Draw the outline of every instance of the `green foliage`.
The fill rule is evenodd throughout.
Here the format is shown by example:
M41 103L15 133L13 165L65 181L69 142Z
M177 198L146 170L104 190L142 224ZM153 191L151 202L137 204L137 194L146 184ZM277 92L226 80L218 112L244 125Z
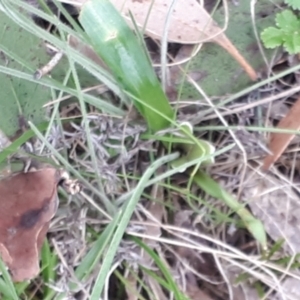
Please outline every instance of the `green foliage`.
M0 260L0 271L2 274L3 278L4 279L0 278L0 299L9 300L17 300L19 299L15 288L10 276L1 258Z
M151 257L156 264L160 271L162 275L162 277L157 276L155 273L150 271L145 268L143 268L144 271L154 278L163 286L169 290L172 290L174 293L174 299L187 300L188 298L184 295L182 294L175 281L170 271L166 265L161 259L158 254L156 254L154 250L149 247L139 239L134 237L131 237L136 243L138 245Z
M33 74L40 64L47 62L47 57L44 50L41 46L40 40L36 37L23 29L19 26L2 12L0 12L0 26L2 30L0 41L0 80L1 84L0 93L0 103L1 107L0 114L0 129L8 136L14 135L20 128L19 117L23 116L26 120L30 120L37 124L44 120L45 114L43 107L44 104L51 99L51 95L50 90L36 83L16 76L14 72L19 71L23 72L33 79Z
M286 51L291 54L300 53L300 19L290 10L285 10L276 15L276 23L277 27L268 27L261 33L261 37L266 48L272 49L279 46L283 45Z
M297 9L300 10L300 1L298 0L285 0L284 2L295 10Z
M138 40L132 31L127 25L123 18L120 18L119 12L111 5L109 1L101 0L103 1L89 1L83 7L79 19L87 34L91 39L94 50L106 64L115 76L120 85L131 97L136 107L146 120L150 130L156 131L164 129L168 127L170 120L174 120L174 113L151 65L148 57ZM106 20L105 22L100 20Z
M55 282L56 276L56 272L55 268L57 264L57 256L51 249L48 240L45 240L45 241L43 245L41 253L42 265L42 270L43 280L46 284L44 287L43 293L44 297L44 299L51 299L52 295L54 292L51 287L47 285L48 284L54 282Z
M204 43L201 49L195 57L189 62L187 71L208 96L222 96L236 93L252 85L253 82L236 61L221 47L213 43ZM233 1L228 1L228 10L229 18L225 33L241 54L258 73L265 65L265 61L259 50L251 18L251 8L249 4L249 0L240 0L236 6ZM283 0L258 0L255 6L255 27L259 33L269 26L274 26L274 16L273 11L278 12L278 8ZM193 99L198 100L202 98L198 90L189 81L183 78L184 82L181 95L181 99ZM223 28L225 19L224 10L221 6L213 15L213 19L218 23ZM274 57L275 50L267 49L264 54L269 64ZM181 86L178 86L179 91Z
M68 91L71 96L75 85L71 77L64 86L63 83L69 70L69 61L65 56L51 72L51 78L46 76L40 80L35 80L33 76L36 70L49 62L51 56L47 54L45 46L42 39L35 34L29 32L27 28L23 28L12 16L16 16L17 13L8 14L4 11L0 11L0 26L1 30L0 41L0 80L1 84L0 93L0 130L9 137L14 136L22 126L22 120L30 121L38 127L42 122L47 120L47 114L43 105L57 97L57 91L61 90ZM99 80L88 72L82 67L76 64L76 70L80 79L82 88L93 86L99 84ZM35 30L43 30L34 25L33 21L27 14L19 12L18 16Z

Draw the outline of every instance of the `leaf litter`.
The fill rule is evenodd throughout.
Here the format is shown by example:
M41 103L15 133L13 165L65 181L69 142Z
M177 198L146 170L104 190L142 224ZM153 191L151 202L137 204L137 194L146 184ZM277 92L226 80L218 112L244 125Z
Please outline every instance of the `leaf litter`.
M183 281L178 283L192 295L201 296L210 299L222 299L231 297L234 280L242 271L255 266L259 271L254 274L254 278L261 278L260 272L266 272L265 277L262 281L266 287L273 288L273 279L262 267L257 265L258 261L253 261L251 255L257 254L257 249L243 229L239 227L230 211L214 199L207 198L202 192L193 188L188 194L186 177L174 176L174 184L183 188L179 191L174 191L170 194L165 190L160 190L157 199L162 201L163 205L157 204L147 207L149 201L146 197L141 200L141 205L147 208L147 217L141 218L139 222L133 219L127 232L133 235L143 231L149 245L149 237L162 242L153 243L152 248L163 249L158 251L174 274L174 278L180 277ZM298 189L295 185L291 185L291 179L287 176L283 176L279 169L275 173L275 177L262 174L258 176L247 169L246 176L243 183L239 179L241 159L240 153L235 149L228 157L224 156L213 166L211 171L228 188L235 192L238 185L246 185L243 189L244 199L252 199L247 204L265 223L272 241L282 237L285 241L284 252L280 252L281 257L297 252L297 239L293 239L288 223L298 217L282 207L282 197L289 200L287 206L297 211L296 201ZM157 153L156 146L149 142L140 141L140 136L146 129L142 126L138 127L124 124L123 120L104 117L96 113L89 116L93 144L96 150L98 166L108 187L112 200L124 192L124 187L120 182L118 171L125 167L123 175L131 186L136 181L128 178L126 173L141 174L149 162L147 155L149 151ZM80 247L70 247L71 242L80 241L82 221L85 225L101 231L107 220L99 218L96 211L91 211L88 217L83 213L79 214L82 203L80 197L69 207L63 204L53 222L52 233L57 249L70 260L60 265L61 276L55 285L57 290L66 289L63 283L64 276L69 272L66 265L74 266L83 255L80 251ZM48 140L57 149L71 149L71 158L80 170L84 170L92 183L96 184L93 174L95 168L88 152L87 140L83 123L71 122L71 127L61 132L60 128L53 127ZM211 135L207 132L206 137L221 146L230 142L230 137L225 133ZM239 126L246 127L253 124L259 113L253 109L248 116L238 114L237 118L244 119L244 124ZM128 254L132 255L135 251L123 242L124 249L120 248L121 262L129 262ZM172 240L178 243L177 252L169 243L164 243L165 230L171 235L177 233ZM235 248L243 250L237 255L244 260L247 268L241 263L236 268L236 262L227 253L236 254ZM261 156L255 151L250 153L254 146L243 142L248 153L250 158L255 161ZM67 225L75 221L74 211L80 216L74 227L75 237L67 232ZM150 276L149 284L158 294L163 291ZM272 191L275 185L280 186L282 179L290 189ZM175 208L177 212L173 215L166 204L167 202L176 203ZM236 115L227 115L229 124L237 124ZM246 280L239 285L251 290L251 281ZM154 222L156 230L142 221L151 222L152 216L157 220ZM206 122L210 125L219 125L216 118ZM225 267L232 270L234 275L227 275ZM116 147L116 141L121 141L125 147ZM283 88L278 81L276 88L278 92ZM231 222L233 226L225 226L223 220ZM127 296L134 297L127 286ZM168 228L168 224L173 224L177 230ZM261 93L260 97L265 97L270 91ZM194 260L186 264L182 262L191 258ZM177 259L176 252L180 253L182 260ZM286 274L293 277L292 271L288 270ZM191 223L195 214L197 215L195 223ZM88 191L90 195L99 200L92 192ZM136 286L136 281L130 280L131 284ZM177 229L186 229L179 234ZM249 300L247 292L243 297ZM265 191L272 190L264 197ZM268 210L273 212L266 217ZM118 270L123 271L120 263ZM141 262L147 256L141 256ZM192 266L195 261L200 264ZM181 264L180 268L176 270L176 266ZM221 252L215 255L216 249ZM242 256L245 252L249 257ZM245 97L239 100L245 102ZM113 148L115 152L107 151ZM261 178L267 178L265 183ZM182 240L188 243L182 245ZM267 115L264 109L263 116ZM206 263L207 269L203 268Z

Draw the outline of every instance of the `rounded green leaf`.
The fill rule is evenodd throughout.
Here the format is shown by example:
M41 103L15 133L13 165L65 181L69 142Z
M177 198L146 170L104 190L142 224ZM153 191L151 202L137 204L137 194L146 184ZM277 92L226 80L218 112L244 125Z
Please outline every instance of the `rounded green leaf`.
M300 10L300 1L298 0L285 0L284 2L295 10L297 9Z
M286 36L285 39L284 44L283 42L284 47L289 54L295 54L300 53L300 32L298 31L296 31Z
M296 15L290 10L285 10L276 15L276 24L284 33L289 34L295 31L296 31L300 30L300 22Z
M281 46L284 41L283 38L283 33L279 29L272 27L268 27L270 28L266 28L261 34L261 38L266 48L273 49L279 46Z

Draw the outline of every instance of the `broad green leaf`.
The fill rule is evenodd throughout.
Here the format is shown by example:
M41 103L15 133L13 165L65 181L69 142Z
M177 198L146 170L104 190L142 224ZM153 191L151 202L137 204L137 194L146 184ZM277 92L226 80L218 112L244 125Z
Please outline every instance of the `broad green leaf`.
M284 2L295 10L297 9L300 10L300 1L298 0L285 0Z
M38 125L47 119L46 111L43 105L52 100L51 92L50 88L45 86L41 79L41 84L33 78L35 71L49 62L51 56L46 53L46 49L43 40L30 33L21 27L9 17L4 12L0 11L0 66L7 70L5 74L0 72L0 103L1 107L0 114L0 128L7 136L13 136L21 127L22 118L35 124ZM60 86L69 68L69 64L68 60L65 56L54 69L51 73L54 86L56 81ZM81 86L83 87L99 84L99 81L81 67L77 66L78 75L80 79ZM15 71L20 71L25 73L31 80L22 79L10 74L15 74ZM71 78L67 85L69 87L75 86ZM31 22L33 27L35 26L32 20L28 18L28 23ZM23 19L26 16L22 15Z
M118 13L108 0L90 0L83 5L79 19L91 40L91 43L96 51L111 70L121 85L132 97L135 105L146 120L150 129L156 131L164 128L170 125L174 114L166 98L154 73L147 57L132 32ZM189 138L185 139L181 146L186 150L186 155L181 162L181 164L187 164L194 159L203 157L208 154L211 154L212 150L206 142L205 147L190 133L185 132ZM221 187L207 175L200 173L194 178L195 183L202 187L208 186L204 190L213 197L217 191L223 201L228 200L227 204L237 203L229 201L233 199L230 194L220 188ZM240 214L239 205L237 212L242 218L250 232L254 234L261 244L265 247L265 234L261 225L247 210L242 210ZM115 252L109 252L109 257L102 267L96 282L92 295L92 299L97 299L101 293L103 286L104 275L112 260ZM121 232L117 232L114 240L119 241ZM121 222L127 225L128 219L128 214ZM200 174L204 179L204 183L201 182ZM163 143L167 148L170 143ZM214 188L209 188L209 185L214 185ZM194 144L188 143L193 139ZM113 245L110 248L116 251ZM130 213L132 210L132 206L130 206ZM213 84L215 89L215 81Z
M261 37L264 44L266 48L274 49L275 48L282 45L283 41L283 35L280 29L273 27L268 27L270 28L266 28L261 34Z
M288 35L294 32L295 31L299 31L300 29L300 22L296 15L290 10L285 10L276 15L276 25L281 29L283 33Z
M4 74L0 74L0 103L1 107L0 114L0 129L8 136L14 135L21 126L19 118L21 116L38 124L44 120L45 112L42 106L51 99L50 90L38 84ZM46 61L45 51L41 46L40 40L17 25L2 12L0 10L0 26L1 30L0 37L0 65L15 69L24 71L33 75L35 69L42 63Z
M289 54L295 54L300 53L300 25L298 31L291 32L290 34L286 34L285 38L283 39L285 40L283 44L284 48L286 49Z
M127 92L131 95L135 105L146 121L150 130L157 131L168 127L174 116L173 112L167 98L163 91L146 54L143 48L132 31L112 4L107 0L90 0L83 5L79 19L90 39L93 47L96 52L109 67L116 79L124 89Z
M278 46L283 45L286 51L291 54L295 54L300 52L300 21L294 13L290 10L284 10L276 15L276 24L279 28L270 27L264 30L261 35L262 39L266 48L274 48Z

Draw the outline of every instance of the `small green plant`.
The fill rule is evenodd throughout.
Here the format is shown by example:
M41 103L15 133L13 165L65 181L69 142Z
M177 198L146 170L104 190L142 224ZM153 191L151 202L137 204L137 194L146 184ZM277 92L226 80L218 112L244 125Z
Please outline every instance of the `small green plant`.
M272 49L282 45L289 54L293 54L300 53L300 20L294 12L289 9L287 9L277 14L275 19L277 27L268 27L261 33L261 37L264 44L266 48ZM297 9L300 10L300 0L285 0L285 3L295 10Z
M295 10L300 9L300 4L299 0L284 0L285 3Z

